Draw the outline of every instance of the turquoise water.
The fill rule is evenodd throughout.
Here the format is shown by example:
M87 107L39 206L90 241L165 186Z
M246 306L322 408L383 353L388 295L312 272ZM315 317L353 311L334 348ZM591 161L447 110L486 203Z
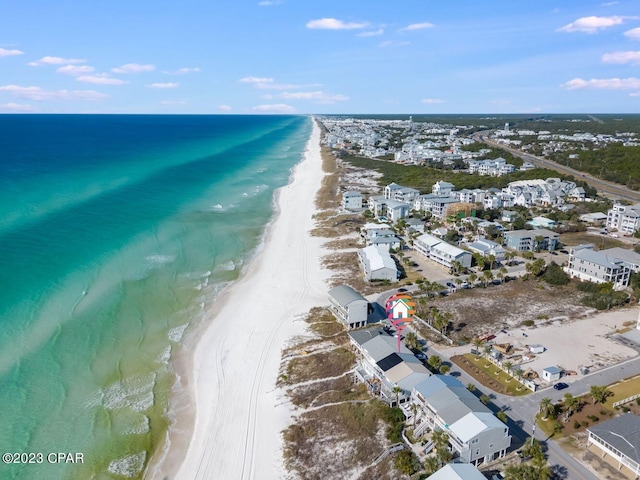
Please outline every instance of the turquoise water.
M174 381L169 359L187 328L197 325L219 289L236 278L244 262L259 243L271 215L274 190L287 183L291 167L300 160L312 126L309 118L293 116L146 116L0 115L0 377L3 386L0 390L0 452L78 452L84 455L84 464L51 465L46 458L42 464L0 466L0 478L137 478L168 429L168 396Z

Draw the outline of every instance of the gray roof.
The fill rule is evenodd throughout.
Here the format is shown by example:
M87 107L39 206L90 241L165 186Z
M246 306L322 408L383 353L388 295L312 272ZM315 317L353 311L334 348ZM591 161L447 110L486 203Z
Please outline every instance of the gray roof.
M621 416L608 420L587 429L592 433L634 461L640 464L640 418L632 413L628 413Z
M536 229L532 230L520 230L508 231L504 232L504 236L515 236L521 238L535 238L536 236L553 237L559 237L558 233L549 230L543 229Z
M612 256L606 254L600 251L596 251L586 248L574 252L573 257L582 260L589 262L593 264L600 265L604 267L609 268L615 269L620 267L622 260L616 258Z
M486 480L486 478L474 465L458 463L459 464L449 464L444 466L429 477L430 480Z
M480 402L477 397L466 388L463 384L453 377L439 375L435 375L415 385L415 390L421 394L425 399L437 412L439 417L446 423L450 425L471 412L480 412L485 413L490 411L487 407Z
M374 327L370 328L356 330L352 330L348 331L348 335L353 339L353 341L359 345L362 345L366 342L379 335L388 336L381 327Z
M329 296L333 298L339 305L345 307L354 301L358 301L359 300L367 302L366 298L352 288L346 285L342 285L333 288L328 292Z
M550 374L557 374L562 372L562 371L559 367L555 366L551 366L543 369L543 371L544 371Z
M622 260L629 263L637 265L640 264L640 254L639 254L632 250L619 247L616 247L604 250L599 251L611 257Z

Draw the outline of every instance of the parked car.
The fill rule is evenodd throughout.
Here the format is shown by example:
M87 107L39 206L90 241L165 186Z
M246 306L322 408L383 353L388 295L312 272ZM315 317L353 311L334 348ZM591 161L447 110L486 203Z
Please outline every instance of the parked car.
M568 384L567 384L563 382L558 382L552 387L557 390L562 390L568 388Z
M463 281L460 285L460 287L465 289L469 288L469 283L467 281Z

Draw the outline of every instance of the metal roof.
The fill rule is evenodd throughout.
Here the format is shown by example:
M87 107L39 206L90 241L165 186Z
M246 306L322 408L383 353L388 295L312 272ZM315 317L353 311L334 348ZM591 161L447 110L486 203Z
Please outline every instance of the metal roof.
M589 431L634 461L640 464L640 417L630 413L628 413L588 428Z
M457 464L447 464L428 478L431 480L486 480L486 478L473 464L464 464L461 463Z
M341 285L334 288L328 291L329 296L335 300L340 306L345 307L354 301L363 301L368 302L361 294L357 292L352 288L345 285Z

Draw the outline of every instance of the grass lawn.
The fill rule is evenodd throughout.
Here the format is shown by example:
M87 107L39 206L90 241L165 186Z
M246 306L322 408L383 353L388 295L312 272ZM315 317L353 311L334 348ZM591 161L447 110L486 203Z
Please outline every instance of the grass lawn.
M484 386L498 393L514 396L521 396L530 393L531 391L505 372L483 357L477 357L471 354L466 354L462 356L452 357L452 361Z
M613 403L624 399L640 393L640 376L639 376L624 380L618 383L608 387L614 394L613 396L608 398L606 404L604 404L610 408L613 408Z
M598 251L599 250L617 247L626 248L625 244L619 240L612 238L607 235L594 235L583 232L574 232L570 233L564 233L560 235L559 240L562 244L572 246L582 244L593 243Z

